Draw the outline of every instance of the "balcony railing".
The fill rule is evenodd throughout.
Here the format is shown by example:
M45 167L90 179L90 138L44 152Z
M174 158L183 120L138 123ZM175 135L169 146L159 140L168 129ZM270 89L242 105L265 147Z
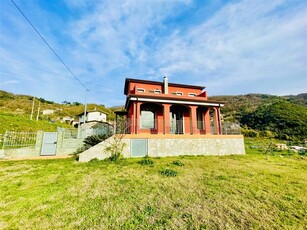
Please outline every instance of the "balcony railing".
M121 118L115 122L114 131L115 133L120 134L140 133L161 134L165 133L174 134L207 134L206 129L205 125L203 121L197 121L196 126L191 126L190 121L178 120L171 120L168 126L165 127L165 123L163 119L159 119L149 120L140 119L139 121L130 119L125 119ZM240 124L231 122L222 122L222 135L236 135L241 134L240 129ZM210 131L209 133L213 135L217 135L218 133L213 121L210 121Z

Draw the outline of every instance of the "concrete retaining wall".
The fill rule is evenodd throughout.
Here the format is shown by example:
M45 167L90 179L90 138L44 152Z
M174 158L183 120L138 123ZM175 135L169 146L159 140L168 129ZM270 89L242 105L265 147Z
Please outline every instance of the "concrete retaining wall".
M123 157L131 157L131 139L143 139L147 140L147 144L148 156L153 157L179 156L182 155L220 155L245 154L244 139L242 135L168 135L126 135L121 142L125 144L123 152ZM80 154L79 161L82 162L86 162L96 158L100 160L110 157L108 153L106 153L105 148L113 141L114 141L113 137L105 141Z
M79 161L82 162L87 162L91 160L96 158L100 160L102 160L110 157L110 153L104 150L114 142L114 136L113 136L104 141L83 152L79 155ZM125 141L126 143L126 140Z

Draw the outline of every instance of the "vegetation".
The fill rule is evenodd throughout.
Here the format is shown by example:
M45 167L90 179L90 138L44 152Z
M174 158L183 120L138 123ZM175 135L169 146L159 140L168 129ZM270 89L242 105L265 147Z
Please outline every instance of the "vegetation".
M265 137L273 137L286 140L300 140L307 139L307 93L303 94L300 94L296 96L283 96L283 97L261 94L251 94L235 96L216 96L208 98L211 100L225 101L225 105L221 110L224 120L228 121L237 122L244 126L242 132L245 136L252 137L264 136Z
M298 139L302 139L302 140L307 138L307 107L304 107L282 101L279 101L268 105L259 106L254 112L247 113L242 116L241 120L241 124L245 125L257 130L271 132L276 138L288 140Z
M250 138L246 146L249 154L241 156L212 156L208 157L200 156L195 157L189 156L162 158L148 158L155 163L147 167L140 165L140 159L123 159L112 165L109 161L102 161L94 160L88 163L79 163L72 159L24 161L0 161L0 229L7 229L111 229L269 229L304 229L307 224L307 198L305 192L307 185L307 158L297 155L271 155L267 157L259 153L258 149L250 147L261 144ZM175 162L180 162L184 164L179 168ZM266 145L270 139L263 139Z
M109 161L110 160L114 162L118 162L117 161L122 158L122 153L124 148L126 144L122 142L123 135L114 135L112 139L113 140L110 140L109 144L105 149L106 152L110 153Z
M83 152L88 149L96 145L112 136L112 135L111 131L110 133L97 135L92 135L85 138L83 142L84 143L82 147L76 150L76 154Z
M138 162L140 165L148 165L152 166L154 163L155 162L147 157L144 158Z
M55 121L59 120L65 116L75 117L76 115L81 114L84 110L84 105L78 102L69 102L65 101L61 104L46 100L42 98L36 98L34 113L34 117L36 117L38 108L38 101L40 101L40 111L42 112L43 110L50 109L54 110L54 113L49 115L44 115L40 114L40 120ZM0 90L0 113L7 112L15 114L21 114L29 116L31 112L33 100L33 96L23 95L17 95L7 92ZM107 108L103 105L99 105L90 103L87 106L88 110L100 110L107 113L109 120L113 120L115 116L113 111Z
M32 120L27 116L20 114L16 114L4 112L0 113L0 134L4 134L6 130L15 131L32 132L40 130L49 131L56 131L58 126L59 127L69 127L71 128L72 127L64 123L55 122L51 122L44 120L40 120L38 121Z

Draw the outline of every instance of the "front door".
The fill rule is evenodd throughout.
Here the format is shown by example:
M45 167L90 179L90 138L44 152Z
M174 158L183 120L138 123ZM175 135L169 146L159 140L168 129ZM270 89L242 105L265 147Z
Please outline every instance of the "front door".
M184 132L184 127L183 112L177 111L176 112L172 112L171 115L171 133L178 134L183 134Z
M57 132L44 132L43 141L41 152L41 156L49 156L54 155L56 154L57 138Z

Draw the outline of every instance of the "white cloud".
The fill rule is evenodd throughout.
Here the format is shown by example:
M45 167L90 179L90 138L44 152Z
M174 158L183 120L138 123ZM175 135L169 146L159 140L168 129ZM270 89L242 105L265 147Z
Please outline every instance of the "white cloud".
M222 6L208 16L200 14L195 22L192 18L193 11L187 11L197 2L187 1L141 1L137 0L117 1L79 1L66 0L66 7L77 15L69 15L64 19L50 20L58 15L32 3L22 2L24 9L31 10L31 18L56 51L73 71L90 89L88 100L108 105L124 104L123 86L125 77L145 78L159 81L167 74L172 82L207 85L208 94L238 94L254 92L278 94L307 92L306 47L305 39L307 35L306 29L307 7L303 2L281 1L234 1ZM7 6L1 18L1 33L5 36L1 38L0 49L1 57L18 63L1 61L1 71L6 74L0 74L1 82L17 81L21 83L2 85L2 89L19 93L26 93L58 101L82 101L84 97L83 89L42 42L14 8ZM180 25L182 21L186 22L184 26Z
M283 91L290 84L283 84L280 80L286 81L297 77L297 82L306 83L306 47L303 40L306 35L306 7L281 14L275 11L277 7L282 7L282 1L245 1L226 6L214 15L210 20L191 28L188 32L183 34L177 33L168 38L167 42L161 44L160 52L156 53L156 60L162 60L160 71L172 76L181 75L181 73L190 73L191 81L201 81L210 86L208 90L212 89L219 94L226 93L241 93L243 85L247 90L254 90L278 93L278 89ZM297 94L302 90L306 90L306 84L296 87ZM249 86L245 83L255 84ZM273 85L275 89L271 91Z

